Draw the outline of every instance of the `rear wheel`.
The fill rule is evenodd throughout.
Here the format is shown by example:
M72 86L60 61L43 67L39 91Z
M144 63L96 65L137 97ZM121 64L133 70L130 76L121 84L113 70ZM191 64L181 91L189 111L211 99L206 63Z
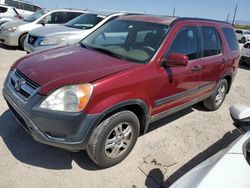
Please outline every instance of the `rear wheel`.
M218 109L223 103L225 99L228 89L228 83L226 79L222 79L218 84L217 88L215 93L208 98L203 101L204 106L208 109L213 111Z
M122 161L130 153L136 142L139 134L139 128L140 124L137 116L133 112L125 110L114 114L109 117L102 122L95 130L90 140L87 150L88 154L93 161L98 165L102 167L110 167Z
M23 34L19 39L19 48L22 50L24 50L24 42L27 35L28 34Z

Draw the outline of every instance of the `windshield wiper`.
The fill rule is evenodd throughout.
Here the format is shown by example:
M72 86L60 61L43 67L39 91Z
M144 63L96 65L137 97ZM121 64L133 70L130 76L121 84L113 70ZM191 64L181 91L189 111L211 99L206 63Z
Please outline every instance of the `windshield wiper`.
M124 60L124 57L118 54L104 48L96 47L92 47L91 45L90 49L92 49L106 54L119 59Z

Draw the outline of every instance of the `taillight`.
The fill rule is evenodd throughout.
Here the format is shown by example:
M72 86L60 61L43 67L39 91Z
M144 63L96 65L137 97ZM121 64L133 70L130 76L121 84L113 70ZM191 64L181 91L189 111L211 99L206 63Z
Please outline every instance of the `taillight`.
M244 46L244 48L246 48L250 49L250 43L246 43Z

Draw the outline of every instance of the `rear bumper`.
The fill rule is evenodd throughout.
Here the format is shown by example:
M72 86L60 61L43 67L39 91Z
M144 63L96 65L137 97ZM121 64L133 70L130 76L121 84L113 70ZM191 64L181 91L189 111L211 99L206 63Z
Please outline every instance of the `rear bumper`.
M36 94L27 102L22 101L12 88L8 84L8 78L4 84L3 95L10 109L17 120L34 139L39 142L49 145L65 149L70 150L76 151L86 149L87 146L98 116L98 114L89 115L82 113L73 113L55 112L38 108L40 107L38 106L45 97L38 94Z

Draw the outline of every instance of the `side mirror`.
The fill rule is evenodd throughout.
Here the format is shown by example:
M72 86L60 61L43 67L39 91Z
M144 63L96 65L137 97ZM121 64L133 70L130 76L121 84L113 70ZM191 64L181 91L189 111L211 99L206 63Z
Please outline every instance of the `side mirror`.
M245 132L250 131L250 107L243 105L239 104L235 104L237 105L234 105L229 108L231 116L234 122L234 125L240 130L245 133Z
M163 65L167 67L168 66L172 67L179 66L186 66L188 62L188 56L187 56L183 54L175 53L170 54L167 58L168 59L163 60Z
M40 22L44 27L48 22L45 18L41 20Z

